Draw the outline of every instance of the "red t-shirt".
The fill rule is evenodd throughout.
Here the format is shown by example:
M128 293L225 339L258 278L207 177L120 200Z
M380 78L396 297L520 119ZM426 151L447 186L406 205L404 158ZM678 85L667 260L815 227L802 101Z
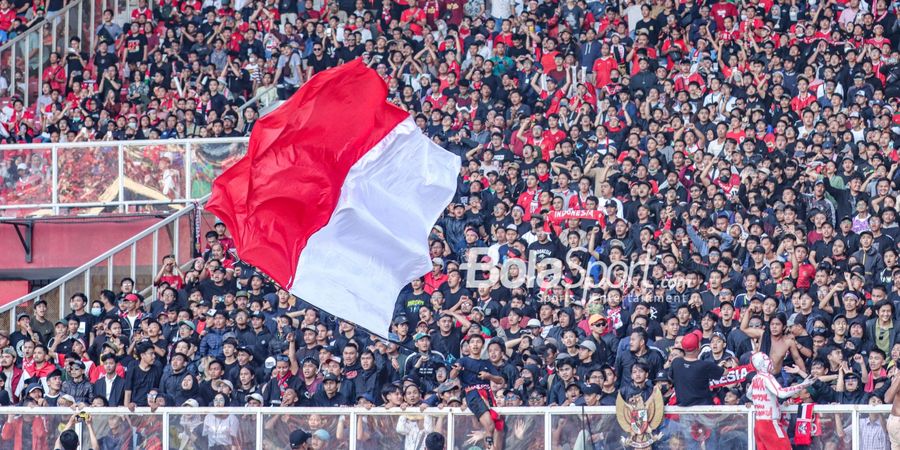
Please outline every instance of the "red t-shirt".
M11 27L13 21L16 17L16 12L12 9L4 10L0 10L0 30L4 31L8 31Z

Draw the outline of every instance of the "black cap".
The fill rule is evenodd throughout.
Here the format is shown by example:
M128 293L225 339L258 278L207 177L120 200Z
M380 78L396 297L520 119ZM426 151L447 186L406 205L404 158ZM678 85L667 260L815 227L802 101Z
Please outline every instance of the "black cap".
M249 347L245 346L241 346L237 347L237 352L244 352L252 356L253 354Z
M338 377L332 373L327 373L323 378L323 382L326 381L333 381L337 382L338 381Z
M602 389L599 385L593 384L588 383L583 386L582 391L584 395L598 395L602 393Z
M306 431L298 429L292 432L289 439L291 448L298 448L302 445L308 443L311 437L310 433Z

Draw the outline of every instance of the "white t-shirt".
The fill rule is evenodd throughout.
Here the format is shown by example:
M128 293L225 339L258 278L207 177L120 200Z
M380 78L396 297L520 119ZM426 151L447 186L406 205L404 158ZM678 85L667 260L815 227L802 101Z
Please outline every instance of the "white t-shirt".
M491 7L490 16L494 18L505 19L511 17L511 12L514 7L514 0L493 0L491 3Z

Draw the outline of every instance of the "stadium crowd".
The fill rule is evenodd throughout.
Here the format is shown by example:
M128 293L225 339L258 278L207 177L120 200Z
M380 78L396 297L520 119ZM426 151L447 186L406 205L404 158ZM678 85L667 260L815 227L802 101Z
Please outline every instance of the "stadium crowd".
M657 385L670 405L744 404L747 380L718 380L747 366L752 351L770 354L777 378L785 385L812 375L817 381L790 402L879 404L900 372L900 226L897 221L897 193L900 188L900 32L896 3L877 0L650 2L429 0L241 1L141 1L128 23L115 23L107 12L94 49L73 40L68 49L51 56L35 111L15 100L6 127L13 142L230 136L248 134L257 118L255 108L236 109L257 93L286 98L315 73L359 57L386 79L390 101L411 113L428 136L463 158L458 193L429 237L434 269L400 293L388 340L382 339L298 300L241 260L222 224L206 235L206 249L184 273L170 256L155 281L157 296L142 298L133 280L123 279L119 290L72 295L70 315L54 325L41 301L19 317L13 334L0 333L0 404L92 405L445 406L464 404L472 384L454 379L460 358L479 356L490 362L490 384L498 405L612 405L618 396L647 399ZM4 167L7 188L36 179L42 165L24 153ZM490 272L517 278L516 260L526 263L527 286L509 287L497 280L475 287ZM840 448L851 434L838 422L837 433L815 437L826 448ZM561 274L552 280L531 269L549 257L561 262ZM0 31L7 11L37 2L0 0ZM887 434L871 431L871 448L887 448ZM509 424L513 436L525 436L534 422ZM691 430L669 436L669 442L698 441ZM728 448L726 427L713 431L720 448ZM610 437L597 427L589 436L594 445Z

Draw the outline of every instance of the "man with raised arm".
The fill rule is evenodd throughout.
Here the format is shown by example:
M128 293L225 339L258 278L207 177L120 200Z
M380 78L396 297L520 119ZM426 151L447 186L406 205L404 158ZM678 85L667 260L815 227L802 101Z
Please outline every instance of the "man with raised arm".
M504 379L499 373L495 366L488 361L480 358L484 342L483 336L479 334L473 334L468 337L470 356L464 356L455 362L450 375L451 379L459 377L465 396L467 406L482 426L486 450L502 450L502 439L501 435L504 425L503 419L492 408L496 405L490 383L503 383Z
M752 354L751 361L756 371L747 394L752 401L755 413L754 439L758 450L791 450L791 444L787 434L779 423L781 415L779 400L791 397L797 394L815 381L813 377L808 377L801 383L785 388L781 386L772 374L774 366L768 355L761 352Z

